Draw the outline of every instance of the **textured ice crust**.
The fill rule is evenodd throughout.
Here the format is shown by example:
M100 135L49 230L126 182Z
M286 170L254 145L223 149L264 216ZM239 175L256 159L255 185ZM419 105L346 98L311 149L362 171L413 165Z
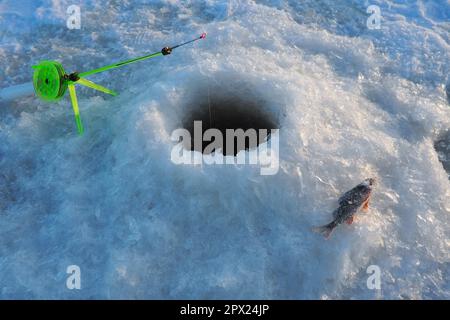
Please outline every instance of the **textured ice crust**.
M80 88L79 100L86 133L78 138L68 98L56 104L47 104L33 97L0 106L0 298L179 298L231 298L320 299L353 298L417 299L450 298L449 180L433 145L450 127L450 110L445 91L450 59L449 33L450 7L447 1L370 1L382 7L382 30L367 30L365 1L184 1L82 2L82 30L65 29L65 11L72 1L23 1L20 6L9 0L0 3L0 62L7 67L0 69L0 87L30 81L31 65L42 59L60 60L68 71L83 71L162 48L208 31L207 39L163 57L90 78L121 93L118 97L110 97ZM207 99L211 86L239 96L257 96L280 125L280 170L276 176L260 176L257 166L175 166L170 160L172 130L180 127L190 99ZM353 225L339 227L328 242L311 231L311 227L329 222L339 196L369 176L378 178L369 213L361 215ZM66 267L74 264L81 266L81 291L66 289ZM366 268L377 264L381 270L381 291L368 290Z

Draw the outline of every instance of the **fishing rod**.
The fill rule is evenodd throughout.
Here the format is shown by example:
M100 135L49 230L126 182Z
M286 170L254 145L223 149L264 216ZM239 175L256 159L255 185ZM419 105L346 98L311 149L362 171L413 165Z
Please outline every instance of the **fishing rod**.
M34 71L33 78L33 84L36 94L45 101L56 101L61 100L68 88L71 100L78 132L81 135L84 131L80 115L76 93L75 85L79 84L111 95L116 96L116 92L84 78L85 77L124 66L133 63L160 56L169 55L175 49L196 41L206 38L206 33L203 33L201 36L186 42L170 47L165 47L160 51L140 57L105 66L100 68L80 73L76 72L68 74L64 71L62 64L56 61L42 61L37 65L33 66Z

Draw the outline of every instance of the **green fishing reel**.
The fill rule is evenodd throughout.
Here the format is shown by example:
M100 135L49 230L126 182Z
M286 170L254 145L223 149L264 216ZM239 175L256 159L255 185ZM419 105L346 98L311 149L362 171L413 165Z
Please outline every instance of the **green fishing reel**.
M81 120L75 88L75 84L79 84L111 95L117 95L117 93L93 82L83 78L76 72L70 74L66 74L61 64L56 61L42 61L37 65L33 66L34 71L33 78L33 83L36 94L42 99L46 101L58 101L63 97L69 88L69 91L76 122L78 133L82 134L84 130Z
M36 94L42 99L46 101L56 101L62 98L67 90L68 86L67 76L62 66L59 62L55 61L42 61L37 65L33 67L34 71L33 78L33 83Z
M36 94L42 99L46 101L57 101L61 99L69 88L69 92L78 132L80 135L84 131L80 115L75 86L78 84L110 95L117 96L116 92L84 78L97 73L124 66L129 64L159 56L171 54L174 49L205 38L207 33L203 33L200 37L172 47L165 47L160 51L147 55L106 66L85 72L80 73L74 72L67 75L62 65L56 61L42 61L37 65L33 66L34 71L33 78L33 83Z

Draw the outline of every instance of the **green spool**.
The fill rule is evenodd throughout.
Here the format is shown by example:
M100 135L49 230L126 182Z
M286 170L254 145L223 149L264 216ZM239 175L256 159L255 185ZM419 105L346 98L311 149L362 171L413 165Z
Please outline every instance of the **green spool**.
M35 69L33 77L33 84L36 92L38 96L44 100L49 101L55 101L61 99L64 95L67 89L68 84L65 78L65 72L62 66L59 62L53 61L41 61L38 65L33 67Z

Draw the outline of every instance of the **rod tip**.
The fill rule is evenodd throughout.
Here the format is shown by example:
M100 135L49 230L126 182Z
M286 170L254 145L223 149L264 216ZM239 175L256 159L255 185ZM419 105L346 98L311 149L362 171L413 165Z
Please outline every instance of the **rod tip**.
M206 32L205 32L201 34L200 39L205 39L207 34Z

